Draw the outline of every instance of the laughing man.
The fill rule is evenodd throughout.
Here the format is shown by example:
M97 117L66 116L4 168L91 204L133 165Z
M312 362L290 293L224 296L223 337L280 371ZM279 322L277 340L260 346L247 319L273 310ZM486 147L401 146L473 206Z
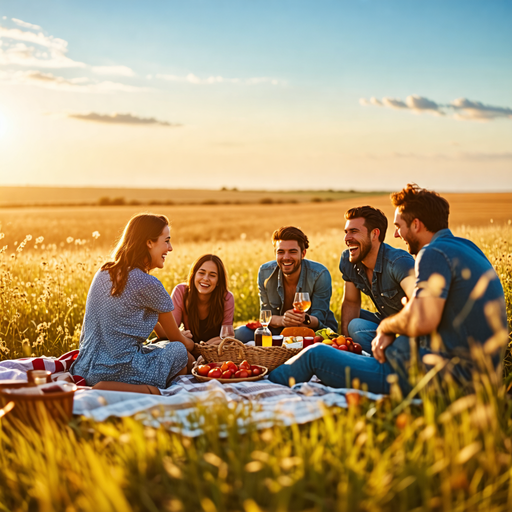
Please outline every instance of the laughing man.
M270 373L269 380L288 386L292 382L306 382L315 374L325 385L339 388L350 387L351 382L346 380L346 369L350 368L350 376L366 383L370 392L389 393L390 387L387 377L391 374L398 374L398 382L403 391L408 392L412 389L406 373L411 360L411 343L417 347L419 364L425 372L434 364L444 368L442 374L464 386L470 384L474 373L482 369L479 353L483 352L491 356L485 369L495 384L501 380L501 364L508 337L506 312L503 288L493 267L481 250L467 239L455 237L448 228L449 203L437 193L420 188L416 185L409 185L401 191L391 195L395 209L395 237L403 239L412 255L416 255L415 270L416 283L411 299L399 313L382 320L377 329L377 334L372 342L373 358L336 350L324 344L310 346Z
M384 243L388 222L383 212L368 205L350 209L345 214L345 242L348 248L341 255L339 267L345 282L341 313L341 333L359 343L366 352L371 353L371 343L375 336L378 325L384 318L397 313L403 308L404 298L410 298L414 287L414 258L403 249L396 249ZM361 308L361 293L369 296L377 310L376 314Z
M330 273L326 267L319 263L305 258L309 243L308 238L298 227L286 226L273 232L272 241L275 249L276 259L262 265L259 270L258 277L258 283L261 309L269 309L273 312L269 327L273 334L279 334L284 327L308 327L315 330L329 327L336 332L338 325L333 313L330 309L330 301L332 293L332 286ZM293 309L293 300L296 292L309 292L311 303L311 309L306 313L296 313ZM253 331L244 326L237 329L235 337L241 341L246 342L252 340L254 336Z

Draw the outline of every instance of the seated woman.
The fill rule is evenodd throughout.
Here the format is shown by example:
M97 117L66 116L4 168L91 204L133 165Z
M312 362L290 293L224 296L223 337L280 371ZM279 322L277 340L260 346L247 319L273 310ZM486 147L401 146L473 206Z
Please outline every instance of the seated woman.
M125 228L122 237L113 255L115 260L104 264L94 277L87 297L86 308L80 341L80 354L69 370L72 374L82 376L89 385L100 388L155 393L160 389L167 387L175 376L187 373L195 359L189 352L193 350L194 342L180 332L172 313L174 306L171 298L159 280L148 273L155 268L163 268L167 254L171 251L169 223L167 217L151 214L134 215ZM143 345L156 326L164 332L167 339L172 340ZM128 384L124 390L120 383Z
M212 254L206 254L197 259L190 268L187 283L177 284L172 293L172 297L175 308L173 312L177 325L183 324L186 330L182 333L198 342L204 341L210 344L218 344L221 340L219 336L222 325L233 325L235 304L233 294L228 290L226 270L220 258Z

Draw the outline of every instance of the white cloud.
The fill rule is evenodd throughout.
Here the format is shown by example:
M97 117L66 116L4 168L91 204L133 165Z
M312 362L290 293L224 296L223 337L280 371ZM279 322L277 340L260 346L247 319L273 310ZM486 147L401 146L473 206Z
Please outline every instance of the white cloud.
M417 114L424 113L428 113L440 116L445 116L447 112L455 111L453 118L461 120L476 120L483 121L501 118L507 118L512 119L512 109L507 107L502 107L486 105L480 102L469 100L465 98L459 98L448 104L440 104L423 96L415 95L411 95L406 98L405 102L399 99L384 97L381 101L373 97L369 100L360 97L359 103L363 106L382 106L395 109L405 109Z
M92 112L86 114L68 114L69 118L86 121L110 124L146 125L156 125L170 127L175 127L182 126L179 124L172 124L166 121L161 121L154 118L146 118L129 114L121 114L115 113L110 115L106 114L100 114Z
M94 66L91 68L94 73L102 75L121 76L132 77L136 75L134 71L130 68L126 66L120 65L114 65L110 66Z
M188 83L198 85L202 84L207 85L225 83L245 85L255 85L264 83L268 83L272 85L285 85L285 81L269 77L254 77L246 79L234 78L228 78L220 76L211 76L207 78L201 78L190 72L187 76L182 76L166 74L159 74L155 77L166 81Z
M87 93L135 92L148 91L148 88L131 86L120 83L110 81L98 82L91 82L87 77L79 77L70 79L66 79L49 73L43 73L39 71L29 71L19 72L0 72L0 81L17 84L30 85L54 90Z
M407 106L402 100L386 97L385 96L382 100L382 104L387 107L392 108L398 109L407 108ZM374 104L376 103L371 102Z
M82 68L86 66L84 63L73 60L66 56L68 49L68 44L65 40L46 35L41 32L36 33L15 28L6 28L0 26L0 38L7 40L11 40L4 47L0 49L0 65L17 65L29 67L58 68L69 68L78 67ZM37 46L28 46L26 43Z
M12 21L18 25L24 27L24 28L28 28L34 30L42 30L40 26L38 25L33 24L20 20L21 19L12 18Z
M465 98L458 98L451 103L450 107L456 111L455 117L460 120L490 120L498 118L507 118L512 119L512 110L511 108L486 105L478 101L472 101Z
M0 65L6 66L13 65L34 68L56 69L61 68L88 68L87 64L72 59L67 56L68 50L68 42L60 38L45 34L39 26L14 18L13 22L22 27L29 30L23 30L17 27L11 28L0 26ZM92 72L102 75L131 77L135 76L134 71L127 66L119 65L111 65L109 66L90 66Z

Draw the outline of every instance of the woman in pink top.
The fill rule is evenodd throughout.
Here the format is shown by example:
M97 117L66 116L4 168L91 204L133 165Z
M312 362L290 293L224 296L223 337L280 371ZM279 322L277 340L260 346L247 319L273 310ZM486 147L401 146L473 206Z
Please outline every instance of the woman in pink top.
M195 261L190 270L187 283L178 284L171 293L174 306L173 314L178 326L183 323L185 330L183 334L193 339L196 343L203 341L213 344L221 342L219 336L222 325L233 325L234 315L234 295L228 290L227 281L227 276L224 265L219 257L212 254L206 254Z

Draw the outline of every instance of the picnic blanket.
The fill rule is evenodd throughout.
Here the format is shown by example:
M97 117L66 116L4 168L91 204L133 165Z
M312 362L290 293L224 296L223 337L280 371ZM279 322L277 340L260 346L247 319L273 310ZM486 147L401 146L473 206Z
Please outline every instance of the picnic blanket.
M328 387L314 381L298 384L291 388L273 383L266 379L258 381L223 384L213 381L199 383L191 374L177 378L170 387L162 391L163 395L146 395L98 390L78 391L75 395L73 412L96 421L103 421L111 416L133 416L148 426L163 426L169 430L193 437L203 434L210 426L204 422L204 416L197 411L214 410L216 405L223 404L237 413L237 427L240 432L245 432L249 427L264 429L277 424L285 426L310 422L323 416L326 411L326 407L335 406L346 408L348 405L346 397L347 393L357 393L376 401L383 396L351 389L337 389ZM230 425L219 425L220 435L225 435Z
M79 386L85 386L85 380L81 377L72 375L67 371L78 356L80 350L73 350L57 358L45 356L39 357L23 358L12 360L0 361L0 380L14 380L27 381L27 370L43 370L50 371L52 375L52 380L65 380L73 382Z
M223 410L227 407L237 413L237 428L241 433L250 428L264 429L277 424L286 426L307 423L323 416L327 407L336 406L344 408L348 406L347 393L357 393L375 401L383 396L357 390L331 388L323 385L315 377L308 383L295 384L292 388L273 383L267 379L225 384L215 381L199 382L191 374L176 378L169 388L161 390L162 396L90 389L84 386L75 393L73 413L100 422L110 417L125 417L132 416L149 426L163 426L168 429L192 437L199 436L209 429L209 425L204 422L205 415L201 411L215 411L219 404ZM0 380L9 379L27 381L26 372L30 369L43 369L52 372L52 380L72 380L82 387L85 383L82 378L73 376L67 371L78 354L77 349L58 358L47 357L25 358L0 362ZM230 425L220 425L220 435L224 435Z

